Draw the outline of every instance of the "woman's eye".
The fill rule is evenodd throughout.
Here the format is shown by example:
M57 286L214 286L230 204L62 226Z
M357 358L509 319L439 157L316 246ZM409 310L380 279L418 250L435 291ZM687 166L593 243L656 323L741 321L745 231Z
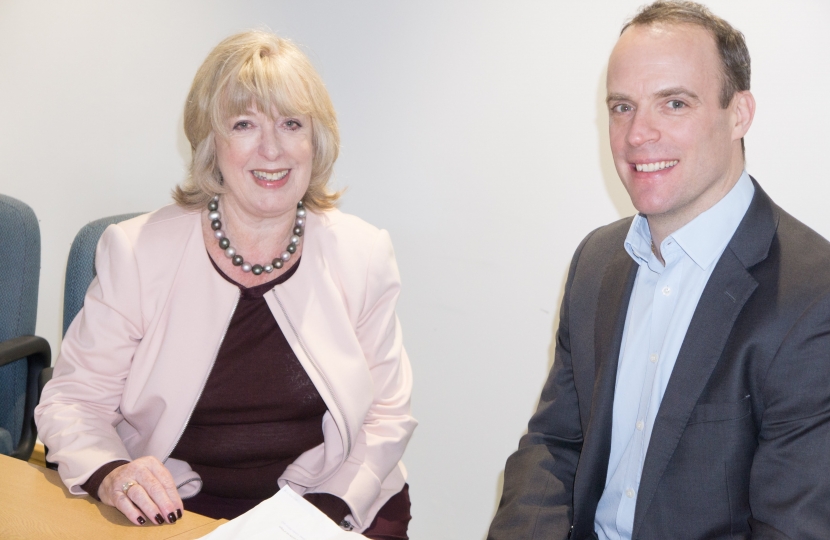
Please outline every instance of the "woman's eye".
M287 120L284 125L289 129L291 130L295 130L300 128L301 126L299 122L295 120L291 119L293 120Z
M243 130L248 128L251 126L250 122L246 121L239 121L234 124L233 129L236 130Z

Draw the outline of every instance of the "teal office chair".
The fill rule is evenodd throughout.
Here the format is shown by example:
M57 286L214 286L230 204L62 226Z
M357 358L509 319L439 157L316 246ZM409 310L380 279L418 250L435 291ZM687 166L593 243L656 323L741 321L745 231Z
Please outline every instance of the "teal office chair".
M35 331L41 252L39 225L36 216L29 206L11 197L0 195L0 292L0 454L8 455L23 460L29 460L38 434L32 413L39 400L39 383L41 372L51 364L50 346L45 339L33 335Z
M63 336L82 307L85 295L93 279L96 275L95 265L95 251L99 240L104 231L109 225L121 222L143 214L143 212L110 216L93 221L81 228L71 245L65 278L63 322Z

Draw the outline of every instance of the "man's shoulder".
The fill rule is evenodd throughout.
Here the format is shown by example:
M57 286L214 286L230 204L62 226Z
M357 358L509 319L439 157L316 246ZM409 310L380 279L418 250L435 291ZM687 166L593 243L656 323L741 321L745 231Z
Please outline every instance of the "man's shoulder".
M776 233L780 242L785 242L798 252L804 251L818 254L822 258L830 257L830 242L820 234L784 210L778 207L779 221Z
M801 283L806 286L817 287L830 290L830 243L824 237L802 222L785 211L779 208L779 219L774 242L771 248L771 263L775 264L781 273L781 278L790 278L794 282Z
M747 268L772 264L784 271L792 270L803 271L809 269L826 269L830 261L830 243L821 235L777 205L753 178L755 185L755 194L748 210L730 243L730 248Z
M587 235L582 241L576 251L575 258L584 259L589 259L593 261L605 260L609 259L619 250L624 250L624 243L632 222L634 216L629 216L598 228Z
M830 243L825 238L774 203L756 183L756 194L744 220L730 243L730 248L759 286L753 296L764 306L774 306L773 310L768 313L775 318L797 317L820 298L830 302Z
M587 235L578 246L573 256L568 274L568 287L576 298L592 298L597 294L599 285L611 264L620 272L625 272L625 261L635 264L625 251L624 243L634 217L627 217L596 229Z

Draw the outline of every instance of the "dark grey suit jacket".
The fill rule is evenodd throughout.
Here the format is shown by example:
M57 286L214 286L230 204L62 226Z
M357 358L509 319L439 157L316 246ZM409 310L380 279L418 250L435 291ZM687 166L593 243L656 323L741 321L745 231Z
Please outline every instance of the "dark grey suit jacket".
M830 539L830 243L776 206L757 184L751 205L708 281L688 329L655 420L636 501L633 538L644 540L714 539ZM622 333L637 266L622 247L631 222L630 217L594 231L580 245L572 261L561 308L554 365L518 450L507 461L502 499L488 536L489 540L593 539L595 511L605 485L611 441L612 408Z

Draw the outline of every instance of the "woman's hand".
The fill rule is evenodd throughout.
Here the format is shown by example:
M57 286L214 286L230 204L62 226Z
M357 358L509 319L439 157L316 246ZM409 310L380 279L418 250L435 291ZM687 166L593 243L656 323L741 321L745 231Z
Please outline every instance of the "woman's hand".
M143 525L148 519L160 525L166 522L173 523L182 516L183 505L178 493L172 476L165 466L155 457L146 456L116 468L105 477L98 490L98 494L101 501L120 510L129 520L138 525Z

